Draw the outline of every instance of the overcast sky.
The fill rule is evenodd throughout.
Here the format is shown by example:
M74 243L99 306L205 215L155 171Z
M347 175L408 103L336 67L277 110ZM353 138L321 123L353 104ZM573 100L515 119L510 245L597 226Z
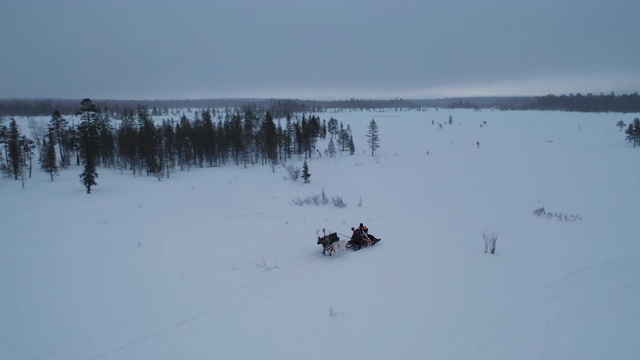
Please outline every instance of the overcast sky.
M216 97L309 98L394 98L503 95L533 95L640 91L640 0L415 0L9 0L0 0L0 98L191 99Z

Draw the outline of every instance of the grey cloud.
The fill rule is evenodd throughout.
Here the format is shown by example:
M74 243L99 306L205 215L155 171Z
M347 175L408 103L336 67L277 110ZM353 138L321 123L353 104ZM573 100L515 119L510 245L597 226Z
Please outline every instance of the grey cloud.
M479 95L503 91L502 95L526 95L526 91L548 93L560 91L584 92L633 91L640 78L640 47L635 38L640 31L640 3L636 1L431 1L387 0L383 1L329 0L322 1L288 0L208 1L4 0L0 14L0 97L172 98L258 96L262 97L367 96L455 95L474 91ZM545 87L543 79L555 79Z

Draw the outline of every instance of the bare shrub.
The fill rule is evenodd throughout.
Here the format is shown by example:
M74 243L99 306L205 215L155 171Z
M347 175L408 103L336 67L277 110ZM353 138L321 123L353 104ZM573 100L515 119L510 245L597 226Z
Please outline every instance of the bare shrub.
M582 217L578 214L565 214L561 212L554 212L546 211L544 206L533 211L534 216L539 217L543 216L550 220L555 219L558 221L565 221L570 222L577 221L581 221Z
M335 196L337 197L332 197L332 204L336 207L343 208L347 206L346 202L345 202L341 196Z
M302 171L301 168L298 167L294 165L283 165L283 166L287 172L289 179L296 181L299 179Z
M326 194L324 187L323 187L320 196L321 194L321 204L323 205L327 205L329 202L329 200Z
M337 311L332 308L330 308L329 311L329 316L335 318L340 318L345 317L344 312Z
M487 229L485 229L482 234L482 235L484 242L485 248L484 252L486 253L495 254L496 244L498 236L498 232L493 232L489 234L487 233Z
M346 207L347 205L341 196L332 197L331 200L327 195L323 188L321 194L312 194L304 198L305 199L298 197L291 200L294 205L302 206L305 205L313 205L320 206L325 205L332 204L337 207Z

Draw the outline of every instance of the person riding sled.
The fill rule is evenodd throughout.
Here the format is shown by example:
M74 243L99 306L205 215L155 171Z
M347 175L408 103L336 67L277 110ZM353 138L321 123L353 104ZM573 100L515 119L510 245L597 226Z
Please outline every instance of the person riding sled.
M351 228L353 232L353 236L357 236L361 240L363 244L370 245L377 243L377 242L381 240L368 233L369 230L367 226L363 225L361 222L358 228Z

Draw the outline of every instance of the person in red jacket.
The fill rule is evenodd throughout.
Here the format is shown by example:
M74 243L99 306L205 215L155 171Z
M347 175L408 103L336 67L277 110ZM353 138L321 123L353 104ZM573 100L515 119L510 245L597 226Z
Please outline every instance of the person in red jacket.
M366 244L371 245L381 240L368 233L369 230L367 226L363 225L361 222L357 230L360 231L362 237Z
M370 245L372 242L362 227L354 228L352 227L353 234L352 235L352 239L357 238L362 244L366 245Z

